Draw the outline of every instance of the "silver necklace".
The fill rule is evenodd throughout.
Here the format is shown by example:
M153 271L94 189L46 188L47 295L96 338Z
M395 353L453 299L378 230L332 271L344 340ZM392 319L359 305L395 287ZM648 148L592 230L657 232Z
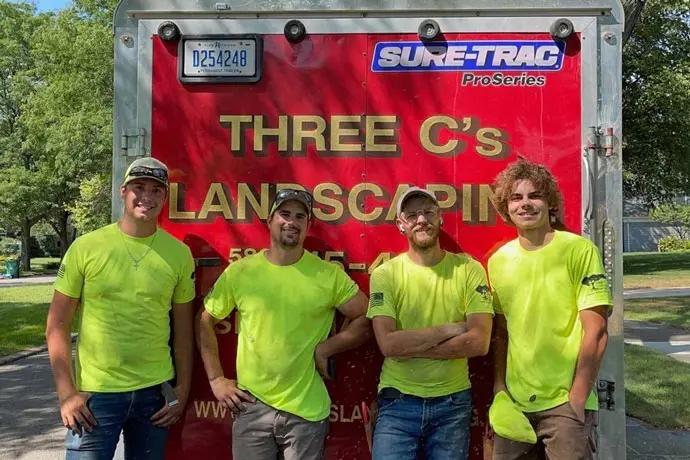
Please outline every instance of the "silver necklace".
M134 257L126 243L121 230L120 231L120 236L124 246L129 256L133 262L134 269L137 271L139 267L140 263L148 254L151 250L156 238L158 234L157 229L153 238L144 254L138 259Z

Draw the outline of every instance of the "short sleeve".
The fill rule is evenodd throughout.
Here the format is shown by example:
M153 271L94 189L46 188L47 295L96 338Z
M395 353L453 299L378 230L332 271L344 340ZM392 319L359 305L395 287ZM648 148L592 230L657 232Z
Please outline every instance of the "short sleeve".
M84 265L84 261L80 248L82 242L78 239L73 242L67 251L59 267L54 285L55 290L71 298L81 298L85 276Z
M492 302L492 306L495 314L499 314L503 315L504 313L503 307L502 307L499 294L495 289L493 289ZM488 277L490 282L491 280L491 285L493 285L493 280L498 276L497 271L493 262L493 258L490 258L488 264Z
M349 276L345 271L334 265L334 279L335 281L334 285L332 305L338 307L354 297L359 290L359 286Z
M210 292L206 296L204 302L205 310L213 317L220 320L225 318L232 312L236 305L232 287L232 272L231 268L235 265L230 265L221 275L216 281Z
M580 311L598 306L612 306L612 300L608 280L604 273L603 265L599 251L595 245L586 239L581 249L574 251L571 261L571 269L574 276L577 304L578 311Z
M173 294L173 303L178 303L178 304L191 302L195 296L195 266L193 257L189 248L185 246L184 259L180 266L180 272L178 275L178 281Z
M494 314L494 310L492 304L492 297L485 270L480 263L474 260L470 260L467 266L466 275L465 298L465 315L483 313Z
M367 313L367 318L371 319L378 316L385 316L397 319L397 312L395 306L393 293L388 278L388 272L380 268L377 269L372 273L370 281L370 290L369 303Z

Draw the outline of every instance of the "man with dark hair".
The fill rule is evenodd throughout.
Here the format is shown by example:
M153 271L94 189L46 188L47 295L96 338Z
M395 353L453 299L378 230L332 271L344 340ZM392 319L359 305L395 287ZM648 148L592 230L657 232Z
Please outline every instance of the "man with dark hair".
M596 413L598 402L594 386L607 341L607 317L612 305L609 288L598 249L591 241L578 235L553 229L561 208L561 195L554 177L545 167L524 160L509 165L497 178L495 185L495 202L498 210L507 222L517 228L518 237L502 246L489 260L488 267L496 313L494 329L495 393L506 392L527 416L537 435L537 446L496 436L494 446L494 460L550 459L555 460L591 460L596 448Z
M363 344L371 337L369 322L365 316L368 299L349 276L339 267L324 261L302 247L311 222L313 202L312 195L303 190L283 189L277 193L267 221L270 233L270 248L231 264L220 277L206 298L200 322L200 340L201 354L213 394L223 404L233 411L232 441L233 459L274 460L279 456L286 460L318 460L322 458L330 411L330 400L323 378L330 378L328 362L330 357ZM240 313L236 378L226 378L220 363L214 325L229 315L235 308ZM352 321L339 333L329 338L336 308Z
M124 202L124 214L120 221L80 237L70 247L58 271L54 295L48 315L46 332L49 356L55 379L63 424L69 429L67 437L67 460L103 460L112 458L121 433L125 436L125 459L163 460L169 427L182 416L191 384L193 349L192 301L195 297L194 278L194 262L190 249L156 224L168 196L168 168L153 157L134 160L127 171L120 192ZM80 314L77 348L76 371L72 371L71 334L74 315ZM169 344L171 309L173 322L174 367ZM168 384L174 377L177 381L174 390Z
M368 311L380 349L385 357L379 387L379 407L373 442L373 460L415 460L420 450L427 460L465 460L468 455L472 414L472 402L467 358L488 354L491 333L492 303L485 272L481 264L464 254L451 254L441 249L439 239L442 218L436 196L428 190L412 187L403 194L397 204L397 226L408 241L408 251L383 264L372 273L370 302Z

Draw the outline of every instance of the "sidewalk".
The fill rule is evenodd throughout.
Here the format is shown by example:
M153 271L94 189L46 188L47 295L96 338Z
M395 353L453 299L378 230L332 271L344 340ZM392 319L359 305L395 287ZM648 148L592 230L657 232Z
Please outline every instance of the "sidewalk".
M55 281L56 277L55 275L46 275L44 276L36 276L4 279L0 279L0 288L5 287L21 286L25 285L36 284L51 284Z
M624 320L624 339L625 343L647 347L663 353L680 361L690 364L690 330L678 328L661 324L650 323L638 321Z

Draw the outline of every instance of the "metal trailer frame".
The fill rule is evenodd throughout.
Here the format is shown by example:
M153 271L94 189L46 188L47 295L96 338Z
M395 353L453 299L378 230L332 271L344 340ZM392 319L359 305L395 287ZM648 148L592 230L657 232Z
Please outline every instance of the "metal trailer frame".
M229 0L223 3L212 0L122 0L115 11L114 22L115 43L114 86L115 93L114 116L112 219L116 220L122 216L122 205L118 192L127 166L134 158L151 155L152 36L157 34L158 25L165 20L174 20L183 34L218 33L243 33L282 34L286 19L300 18L311 33L370 33L381 32L416 33L421 19L434 18L444 30L450 32L522 32L547 31L554 20L565 17L571 19L577 32L582 35L582 226L584 235L594 241L602 251L605 267L613 294L615 307L609 321L609 345L600 371L599 391L602 408L599 415L599 445L598 458L622 460L626 456L624 394L622 264L622 117L621 110L622 36L624 28L624 13L620 0L473 0L462 2L451 0L252 0Z

